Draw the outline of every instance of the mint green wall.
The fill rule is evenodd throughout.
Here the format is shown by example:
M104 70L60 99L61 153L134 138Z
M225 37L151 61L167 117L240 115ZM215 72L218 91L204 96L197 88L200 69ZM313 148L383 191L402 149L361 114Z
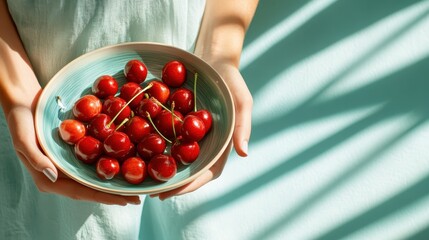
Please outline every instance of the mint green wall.
M173 237L179 233L185 237L201 239L321 239L429 239L429 13L429 1L317 0L310 1L294 0L262 1L247 35L241 66L242 72L254 97L253 125L248 158L242 159L233 152L221 177L194 193L162 203L146 200L146 217L157 220L152 224L164 225L169 223L157 216L171 216L170 221L179 222L164 236Z
M246 240L275 239L318 239L322 240L341 239L429 239L429 13L429 1L319 0L272 0L261 1L252 25L248 32L242 57L241 70L254 97L251 138L248 158L239 158L233 151L221 177L196 192L164 202L145 200L143 221L149 219L146 231L161 226L168 226L170 231L160 234L167 239L183 238L192 239L241 239Z
M429 239L429 78L429 1L396 1L350 0L328 1L273 0L262 1L246 39L243 60L242 72L254 97L255 104L251 149L260 148L251 152L251 160L238 161L265 161L271 157L279 158L266 170L262 170L227 195L224 203L232 203L235 199L252 198L263 188L278 188L272 192L273 196L265 195L260 198L279 198L269 207L264 207L268 216L256 232L254 239L274 238L295 239L338 239L345 238L370 239ZM273 153L267 144L278 144L281 154Z

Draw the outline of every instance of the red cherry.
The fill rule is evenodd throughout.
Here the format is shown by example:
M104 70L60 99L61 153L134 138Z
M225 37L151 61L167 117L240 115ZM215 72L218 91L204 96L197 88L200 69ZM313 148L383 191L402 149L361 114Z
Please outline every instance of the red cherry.
M175 110L179 111L180 112L184 115L185 115L194 109L194 95L192 91L186 88L179 88L173 92L170 96L169 101L170 103L173 102L175 103Z
M131 147L129 151L126 155L122 157L117 159L119 162L123 162L127 159L131 157L135 157L136 155L136 146L133 144L131 144Z
M131 114L131 110L129 106L126 106L126 101L121 98L117 97L108 97L103 104L103 112L113 119L119 112L123 108L124 108L122 111L114 121L117 125L123 122L125 118L128 118Z
M143 118L139 116L135 116L129 120L126 125L124 131L129 137L132 142L135 143L139 143L142 139L142 138L150 133L151 133L152 129L151 125Z
M136 59L127 62L124 69L124 74L128 82L134 82L140 84L146 79L147 75L147 68L144 63Z
M148 172L151 177L155 180L163 182L167 181L172 178L176 174L177 170L177 166L176 162L174 158L168 155L162 154L158 154L151 158L148 165Z
M161 106L157 104L155 99L152 97L148 98L146 98L141 101L140 102L136 109L136 114L144 118L147 118L147 114L148 112L151 118L156 118L157 115L161 112L162 108Z
M97 161L96 168L96 172L98 177L103 180L109 180L113 178L118 174L120 170L120 166L118 161L116 159L107 157L102 157Z
M86 129L84 124L77 120L71 119L67 119L63 121L62 121L59 127L59 134L62 140L68 144L72 145L76 143L78 141L85 136L86 132Z
M102 143L98 140L90 136L86 136L82 138L75 144L74 149L76 157L83 162L87 164L91 164L95 162L99 157L102 153L103 149L102 148Z
M79 120L85 122L89 121L94 117L100 113L102 109L102 104L100 100L100 99L93 95L85 95L76 101L73 107L72 111L74 116Z
M170 139L174 138L173 126L173 122L172 113L166 110L162 110L155 120L154 123L156 127L161 133L163 135L167 138ZM183 116L180 112L174 110L174 114L178 117L174 117L174 129L177 137L181 134L181 131Z
M178 140L176 141L175 141L171 148L171 156L178 161L185 165L188 165L193 162L198 158L200 152L200 148L198 143L194 141L192 142L182 141Z
M120 94L119 97L123 99L127 102L129 101L142 90L142 87L138 84L134 82L128 82L123 85L120 90ZM132 109L136 108L141 100L143 99L143 95L141 94L140 94L134 98L133 101L130 102L129 105Z
M126 181L132 184L139 184L145 180L147 173L146 168L146 164L141 158L137 157L132 157L125 160L122 165L121 170L123 176Z
M197 110L196 97L197 99L197 87L198 73L195 73L194 76L194 92L193 90L194 96L194 111L187 114L192 115L199 117L203 122L205 126L206 132L206 133L211 129L212 123L212 116L211 114L207 109Z
M155 98L160 102L165 105L168 100L170 94L170 90L168 86L165 84L163 82L154 80L150 82L153 84L151 88L146 91L147 94L148 92L148 95Z
M193 115L199 117L204 123L206 131L206 133L211 129L212 123L212 116L210 112L208 110L204 109L201 109L195 112L190 112L189 115Z
M175 61L171 61L164 65L163 69L162 70L162 81L170 87L178 87L182 85L186 79L186 68L181 62L173 60Z
M148 161L155 155L164 153L164 152L166 148L166 143L164 139L159 135L155 133L151 133L151 134L146 135L140 142L137 146L137 151L139 155L139 156Z
M109 97L109 96L113 96L117 93L118 89L118 85L117 80L113 77L109 75L103 75L99 77L98 77L94 83L93 82L92 90L93 94L98 97L103 99Z
M132 147L131 145L132 145L131 141L126 133L115 131L104 140L103 146L104 150L107 155L112 157L115 158L121 158L128 154Z
M111 122L111 118L106 114L102 113L92 119L92 120L88 126L88 134L96 138L101 141L103 141L111 134L115 131L116 126L114 123L108 124Z
M181 128L181 132L182 136L185 141L195 141L197 142L201 140L205 135L206 131L204 123L199 117L192 115L188 115L183 119L183 123Z

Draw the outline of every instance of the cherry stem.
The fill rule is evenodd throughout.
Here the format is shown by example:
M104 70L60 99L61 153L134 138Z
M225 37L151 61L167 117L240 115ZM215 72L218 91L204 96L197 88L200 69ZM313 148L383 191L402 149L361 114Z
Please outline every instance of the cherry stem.
M179 119L179 121L183 122L183 120L175 114L170 109L165 106L157 99L153 97L152 98L155 102L157 104L163 108L164 109L171 113L172 113L172 114L175 118Z
M57 105L59 106L61 111L63 111L67 108L66 107L62 100L60 96L56 96Z
M158 130L153 121L149 113L149 112L146 111L146 114L149 121L154 128L157 133L166 141L171 144L173 142L167 138Z
M129 121L129 118L125 118L115 129L116 132L120 127L121 127L127 122Z
M109 128L111 124L115 121L120 114L134 99L138 96L152 87L154 85L151 83L149 83L148 86L147 86L141 90L128 101L120 110L114 117L107 125L108 129Z
M174 116L174 111L175 103L176 102L172 101L171 106L172 122L172 127L174 139L178 138L177 137L175 129L174 118L175 114Z
M195 72L194 77L194 84L193 89L194 87L193 91L194 89L194 112L197 112L197 90L196 92L197 88L197 84L198 74L199 73Z

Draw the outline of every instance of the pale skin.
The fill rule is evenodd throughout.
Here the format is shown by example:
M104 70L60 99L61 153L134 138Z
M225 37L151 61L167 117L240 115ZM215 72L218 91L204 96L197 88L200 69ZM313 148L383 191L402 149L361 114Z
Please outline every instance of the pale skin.
M73 199L115 205L140 204L139 196L122 196L105 193L86 187L62 174L42 151L38 144L34 127L34 111L37 100L42 89L36 78L7 8L6 0L0 0L0 7L0 69L0 100L10 131L16 153L32 177L39 191L63 195ZM213 66L225 80L232 91L236 109L236 119L232 142L213 167L190 183L177 189L151 196L163 200L170 197L192 192L218 177L222 171L233 146L238 154L243 157L247 156L247 146L251 131L251 121L252 97L238 68L245 34L256 9L258 1L254 0L207 0L204 16L196 46L195 54L199 56ZM51 181L42 171L48 169L52 172Z

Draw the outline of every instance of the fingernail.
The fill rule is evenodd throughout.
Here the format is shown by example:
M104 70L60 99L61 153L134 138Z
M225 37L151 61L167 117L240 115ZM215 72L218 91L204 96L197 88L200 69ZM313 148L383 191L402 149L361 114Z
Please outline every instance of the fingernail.
M141 204L141 201L139 200L135 201L129 202L134 205L138 205Z
M46 169L42 169L44 170L42 171L45 175L50 181L55 182L57 179L57 175L53 170L49 168L44 168Z
M159 200L163 201L169 198L170 196L171 198L171 196L160 194L158 196Z
M247 142L246 140L242 142L242 146L241 146L243 151L246 157L248 154L248 140Z

